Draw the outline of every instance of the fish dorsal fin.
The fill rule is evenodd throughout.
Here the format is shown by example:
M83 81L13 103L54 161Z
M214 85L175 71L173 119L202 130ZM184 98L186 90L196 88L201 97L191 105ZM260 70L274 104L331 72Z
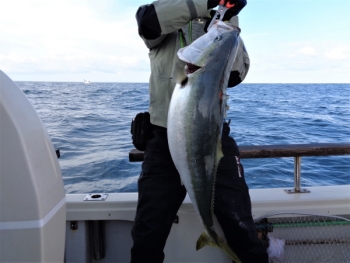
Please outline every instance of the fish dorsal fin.
M223 101L224 105L223 104L224 108L223 106L225 112L224 113L224 119L227 118L227 113L229 109L229 106L227 102L229 97L229 95L225 94L224 93L222 97Z

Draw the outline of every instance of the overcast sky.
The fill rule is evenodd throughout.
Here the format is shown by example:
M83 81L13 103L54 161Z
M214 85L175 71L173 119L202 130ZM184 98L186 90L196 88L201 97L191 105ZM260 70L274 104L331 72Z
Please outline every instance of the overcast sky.
M128 0L0 0L0 68L15 81L81 81L85 79L94 82L147 82L150 72L147 48L138 36L135 13L139 5L148 3L152 1ZM241 34L251 58L251 67L245 82L250 83L350 83L350 0L248 0L248 4L239 15L240 19Z

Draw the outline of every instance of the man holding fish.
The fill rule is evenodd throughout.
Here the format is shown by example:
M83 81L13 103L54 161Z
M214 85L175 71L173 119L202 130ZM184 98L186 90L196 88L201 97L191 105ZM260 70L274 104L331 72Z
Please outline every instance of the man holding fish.
M132 235L134 243L131 252L131 262L163 262L164 256L163 249L179 208L188 193L206 231L198 238L197 250L206 245L217 246L225 251L234 262L253 263L268 262L268 256L257 235L251 212L251 204L237 145L230 133L229 123L224 122L227 106L226 88L235 86L243 81L249 68L249 59L242 40L239 36L238 14L246 4L246 0L161 0L139 7L136 16L140 36L150 50L151 72L149 85L150 101L149 113L152 126L152 136L146 146L141 174L138 182L139 200ZM213 211L223 231L227 242L216 234L212 218ZM210 10L219 5L218 12Z

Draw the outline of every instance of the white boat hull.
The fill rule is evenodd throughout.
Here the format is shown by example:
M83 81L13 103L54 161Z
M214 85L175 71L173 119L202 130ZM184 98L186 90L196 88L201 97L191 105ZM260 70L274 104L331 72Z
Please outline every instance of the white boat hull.
M66 194L67 205L66 262L130 262L130 250L132 245L131 230L136 210L137 200L137 193L120 193L118 194L109 194L105 201L84 201L86 194ZM331 216L336 215L344 215L350 218L350 205L349 201L350 185L341 186L309 187L311 193L305 194L287 194L282 188L270 189L256 189L250 190L252 202L252 210L254 219L260 218L270 214L284 213L311 214ZM190 200L187 196L178 213L179 223L174 223L165 248L165 262L173 263L196 262L219 262L231 262L227 256L217 248L209 247L196 251L195 247L196 241L203 231L202 227ZM283 262L311 263L311 258L316 259L335 252L338 247L342 252L344 247L349 247L350 243L332 244L327 245L323 244L311 246L313 250L308 252L310 246L300 244L296 245L286 246ZM94 248L89 240L90 226L90 220L101 221L104 226L102 237L104 244L104 258L98 261L94 259ZM332 230L340 238L350 240L350 224L339 226L336 231L327 227L329 234ZM275 229L271 234L276 237L288 239L291 235L295 235L295 229L288 228L284 229ZM71 230L71 223L77 220L78 230ZM341 258L339 260L330 262L349 262ZM284 215L283 217L289 216L294 218L296 214ZM300 257L305 258L305 261L300 261ZM297 231L305 231L305 228ZM315 250L315 246L320 248Z

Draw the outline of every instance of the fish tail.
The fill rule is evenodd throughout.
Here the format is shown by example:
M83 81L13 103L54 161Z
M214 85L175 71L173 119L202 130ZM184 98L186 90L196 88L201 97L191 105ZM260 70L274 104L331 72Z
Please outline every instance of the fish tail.
M218 247L220 248L228 254L231 259L232 260L237 263L242 263L238 256L222 238L218 237L219 240L218 243L214 242L213 239L208 236L206 232L203 232L197 241L196 246L196 250L198 250L202 248L207 245L213 246L214 247Z
M227 243L222 240L222 242L221 242L219 247L228 254L231 259L232 260L237 263L242 263L238 256L237 255L231 248Z
M205 233L207 232L203 232L197 241L196 246L196 250L198 250L202 248L207 245L213 246L217 247L217 244L213 242L211 238Z

